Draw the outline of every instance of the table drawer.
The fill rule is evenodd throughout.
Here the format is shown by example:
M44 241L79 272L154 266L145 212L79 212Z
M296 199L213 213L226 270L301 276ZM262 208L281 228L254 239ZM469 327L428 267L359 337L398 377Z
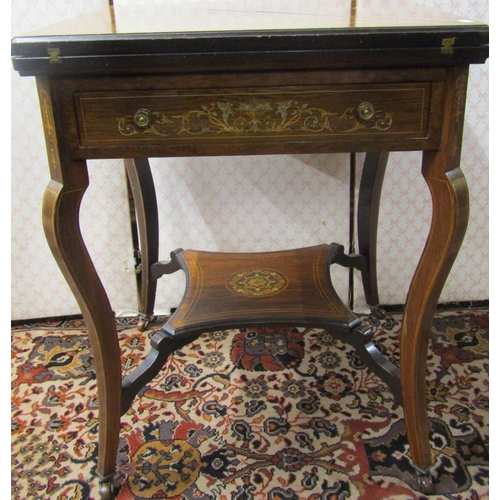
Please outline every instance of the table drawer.
M250 142L275 141L281 137L288 140L324 141L330 136L335 139L368 136L394 138L408 137L425 138L428 130L431 83L410 83L412 84L362 85L323 88L305 88L293 87L265 89L226 90L222 89L181 91L142 91L76 92L75 97L80 143L83 147L108 145L150 144L156 142L189 142L246 141Z

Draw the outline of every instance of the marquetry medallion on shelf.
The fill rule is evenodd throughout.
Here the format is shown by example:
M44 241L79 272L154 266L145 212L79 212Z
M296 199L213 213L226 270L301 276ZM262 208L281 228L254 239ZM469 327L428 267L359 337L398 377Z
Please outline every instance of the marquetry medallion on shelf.
M233 293L247 297L268 297L282 292L288 286L288 278L281 272L270 269L250 269L233 273L226 281L226 288Z
M431 84L427 83L362 86L302 91L259 90L237 93L233 91L207 90L188 93L162 92L145 94L138 91L110 92L77 92L75 96L80 122L80 138L83 145L90 145L104 142L127 143L131 141L194 140L213 140L249 137L272 138L276 136L318 138L334 135L385 134L425 134L429 108Z

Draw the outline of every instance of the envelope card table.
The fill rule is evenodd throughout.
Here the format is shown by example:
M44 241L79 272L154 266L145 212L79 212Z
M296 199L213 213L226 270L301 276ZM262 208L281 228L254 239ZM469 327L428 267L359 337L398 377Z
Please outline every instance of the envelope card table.
M411 456L423 492L432 491L429 469L432 464L426 412L426 360L429 332L438 298L463 239L468 219L468 190L460 165L460 159L469 65L484 63L488 56L488 26L408 3L373 11L361 1L216 1L106 8L12 40L13 67L23 76L36 76L51 177L43 201L43 224L50 247L81 308L88 329L97 378L99 409L99 445L97 469L102 499L114 498L113 481L121 417L137 394L159 371L168 356L206 331L247 326L309 326L323 328L354 346L362 361L386 382L403 408ZM427 241L408 292L400 338L400 368L386 360L372 342L373 331L345 306L335 291L328 272L332 264L358 268L369 282L373 255L346 253L341 245L326 243L301 249L259 253L206 252L202 249L172 250L170 262L147 260L148 282L155 282L163 274L182 271L188 276L184 298L165 326L153 336L151 351L137 370L123 379L114 313L80 234L79 207L89 181L86 160L115 158L134 159L132 171L139 172L143 160L152 157L219 156L354 152L370 152L371 164L363 174L377 178L376 170L389 151L423 151L422 172L432 196L433 214ZM377 210L367 195L366 218L376 217Z

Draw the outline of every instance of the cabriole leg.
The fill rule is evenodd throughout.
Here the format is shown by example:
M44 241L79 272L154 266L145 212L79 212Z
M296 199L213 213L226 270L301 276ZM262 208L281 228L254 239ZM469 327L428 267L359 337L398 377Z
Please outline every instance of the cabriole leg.
M136 274L139 304L139 317L138 330L143 331L147 329L150 319L154 312L154 306L156 295L157 281L151 278L150 271L150 266L158 261L159 234L157 201L154 182L148 158L125 159L125 165L129 189L132 196L129 200L134 250L136 264Z
M377 234L380 204L381 194L389 153L378 153L368 152L365 157L359 191L357 220L359 253L366 258L366 270L362 272L362 281L367 305L377 318L382 319L386 316L385 310L380 307L377 277Z
M96 375L97 383L99 411L99 438L97 472L101 478L112 478L115 470L120 424L121 374L120 352L114 315L107 296L95 269L82 238L79 225L79 211L82 198L88 185L88 175L86 161L69 161L59 148L52 105L52 90L50 82L44 79L37 80L50 167L51 179L45 193L43 204L43 223L46 237L52 252L82 311L89 337Z
M440 150L424 152L422 167L422 172L431 193L433 209L431 227L424 250L411 283L406 303L401 334L401 379L406 427L411 456L419 476L424 476L420 482L423 488L429 488L429 477L427 472L432 463L427 416L426 385L426 363L430 330L438 299L447 277L461 245L466 229L468 218L468 192L465 179L459 167L468 68L452 68L449 73L446 85L447 93L445 99L442 146Z

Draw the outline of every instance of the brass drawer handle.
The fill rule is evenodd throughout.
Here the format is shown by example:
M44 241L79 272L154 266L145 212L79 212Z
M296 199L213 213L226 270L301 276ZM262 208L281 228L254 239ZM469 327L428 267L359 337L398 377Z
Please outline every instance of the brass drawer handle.
M134 122L138 127L143 128L147 127L150 125L152 117L152 113L147 109L146 108L142 108L137 111L134 116Z
M366 121L370 120L374 115L375 113L373 106L368 102L363 102L358 106L357 110L360 117L362 119Z

